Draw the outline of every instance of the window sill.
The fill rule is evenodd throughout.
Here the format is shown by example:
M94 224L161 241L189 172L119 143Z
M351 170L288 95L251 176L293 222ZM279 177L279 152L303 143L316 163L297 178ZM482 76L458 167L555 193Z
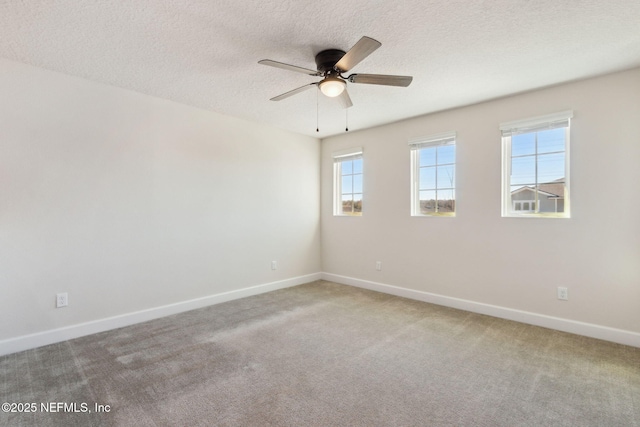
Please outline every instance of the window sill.
M531 213L527 214L527 213L518 214L514 213L502 214L502 218L546 218L565 219L569 219L571 218L569 214L543 214L537 213L539 214Z
M410 216L414 217L423 218L440 217L444 217L455 218L457 214L453 213L435 213L431 214L413 214Z

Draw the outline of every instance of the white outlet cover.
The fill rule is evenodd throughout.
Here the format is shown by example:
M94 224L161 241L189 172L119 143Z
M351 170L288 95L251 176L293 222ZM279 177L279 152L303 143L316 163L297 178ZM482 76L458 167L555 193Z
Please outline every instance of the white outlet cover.
M564 287L558 287L557 291L557 295L558 299L563 300L568 300L568 288Z
M68 306L68 293L58 293L56 296L56 308L59 308Z

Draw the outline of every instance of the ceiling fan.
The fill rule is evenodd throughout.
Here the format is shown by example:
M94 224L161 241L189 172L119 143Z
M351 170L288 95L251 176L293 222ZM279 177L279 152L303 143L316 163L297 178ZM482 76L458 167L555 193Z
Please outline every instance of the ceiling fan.
M319 52L315 57L317 70L300 67L266 59L257 62L261 64L318 77L323 77L321 81L308 84L271 98L272 101L279 101L316 86L324 94L329 97L337 97L345 108L350 108L353 104L346 89L347 82L359 84L369 84L406 87L412 82L412 76L403 76L372 74L352 74L346 77L343 75L367 57L374 51L381 46L381 43L371 38L364 36L347 52L337 49L329 49Z

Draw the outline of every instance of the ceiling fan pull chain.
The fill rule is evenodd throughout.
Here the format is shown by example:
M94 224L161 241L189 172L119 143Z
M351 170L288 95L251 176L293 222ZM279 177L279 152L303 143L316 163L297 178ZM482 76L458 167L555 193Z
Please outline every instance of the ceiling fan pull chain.
M317 97L316 95L316 117L317 125L316 132L319 132L319 93L318 95L319 90L317 90L316 93Z
M348 109L345 109L346 119L345 118L346 124L346 126L345 131L349 132L348 123Z

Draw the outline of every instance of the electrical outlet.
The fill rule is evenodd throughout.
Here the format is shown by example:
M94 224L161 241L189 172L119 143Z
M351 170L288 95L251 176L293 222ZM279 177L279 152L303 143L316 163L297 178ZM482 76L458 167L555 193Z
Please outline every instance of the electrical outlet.
M376 261L376 269L377 271L381 271L382 267L382 262L380 261Z
M568 288L566 287L558 287L557 290L557 298L560 300L568 300Z
M64 292L66 293L58 293L56 296L56 308L59 308L68 306L68 293Z
M277 270L277 261L273 260L275 261L271 261L271 269L273 270Z

